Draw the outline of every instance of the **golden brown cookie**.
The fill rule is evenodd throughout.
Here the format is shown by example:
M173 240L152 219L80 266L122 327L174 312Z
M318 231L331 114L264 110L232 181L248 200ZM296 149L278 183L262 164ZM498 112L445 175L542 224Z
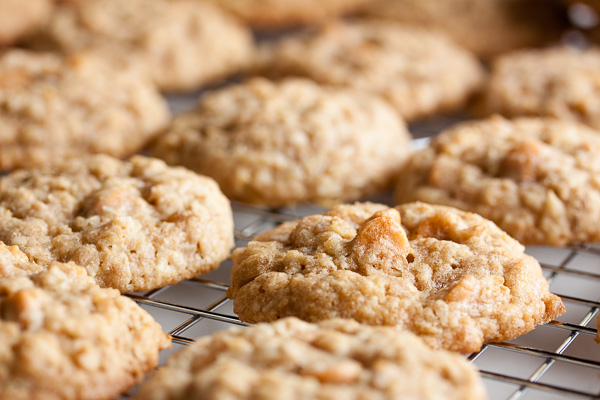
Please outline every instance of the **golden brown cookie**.
M551 0L442 0L380 0L366 9L365 14L372 17L389 19L404 23L438 30L447 34L457 43L486 58L519 48L539 46L554 41L558 41L567 23L567 13L564 6L559 1Z
M230 204L213 180L184 169L169 167L159 160L136 156L129 161L121 161L102 154L81 159L74 159L38 169L16 171L0 179L0 240L9 245L17 245L31 261L48 267L53 261L72 261L84 267L100 286L116 288L123 292L147 290L178 282L216 268L228 256L233 244L233 224Z
M600 165L597 160L600 153L600 133L575 122L550 119L522 118L511 121L497 116L484 120L464 123L452 127L435 138L426 149L413 154L406 168L399 174L395 197L399 203L417 200L448 205L477 213L492 220L508 233L524 244L546 244L560 246L576 242L596 242L600 240Z
M362 325L354 321L338 319L325 321L318 324L310 324L294 318L288 318L269 324L261 324L242 330L238 328L205 337L171 357L163 368L141 387L137 400L172 400L198 398L209 400L224 399L363 399L482 400L487 398L483 385L476 371L464 358L446 351L431 349L414 335L391 328Z
M323 84L361 89L378 94L390 102L405 119L412 120L440 112L453 111L463 106L472 92L479 87L483 79L482 69L475 57L467 51L457 46L444 36L425 29L405 26L394 22L373 20L349 22L331 22L318 27L262 46L258 70L262 73L272 77L291 76L304 76Z
M567 47L557 47L543 50L522 50L499 57L492 63L492 72L484 91L478 112L484 114L499 113L509 117L524 116L549 116L557 118L579 121L600 130L600 49L596 47L584 50Z
M228 87L205 95L195 110L177 117L167 132L156 140L152 147L152 154L165 160L171 165L181 165L214 178L228 197L245 202L263 204L275 207L306 202L330 203L359 198L388 186L390 179L399 169L409 153L410 137L404 123L387 103L373 95L355 90L322 87L311 81L302 79L291 79L276 83L259 77L242 84Z
M153 135L167 124L169 117L167 104L157 91L152 83L129 68L118 68L100 58L97 54L83 53L64 58L58 55L37 53L20 50L10 50L0 55L0 170L44 165L65 158L96 153L106 153L120 158L140 150Z
M260 29L286 28L291 26L315 23L334 17L362 9L367 5L375 2L377 0L211 0L216 4L232 12L249 24Z
M234 262L228 296L234 300L234 310L244 322L272 321L290 315L312 322L336 317L349 318L371 325L387 325L410 331L422 337L429 346L466 353L479 350L484 343L501 341L514 338L531 330L537 325L548 322L565 311L561 299L550 293L538 261L525 254L522 246L491 222L477 215L442 206L412 203L393 208L371 203L337 206L323 215L315 215L284 224L260 235L245 248L237 249L232 256Z
M52 0L0 0L0 46L8 45L13 43L23 36L32 32L39 28L41 28L50 15L52 10L53 4Z
M112 399L142 380L145 374L157 365L159 351L170 346L170 339L148 313L115 290L99 288L82 267L72 264L53 263L48 270L32 276L0 279L0 400L52 399L59 400Z
M236 72L248 63L254 46L250 31L217 7L207 2L191 0L85 0L59 6L45 30L32 40L32 46L69 53L86 49L99 50L112 57L129 61L135 60L140 73L149 72L158 86L164 91L179 91L193 89L205 84L220 80Z

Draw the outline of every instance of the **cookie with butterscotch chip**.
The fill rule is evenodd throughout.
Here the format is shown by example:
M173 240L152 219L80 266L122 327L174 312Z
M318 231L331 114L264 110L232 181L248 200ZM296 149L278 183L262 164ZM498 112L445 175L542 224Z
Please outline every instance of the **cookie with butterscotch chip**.
M16 171L0 179L0 240L7 245L16 245L33 262L47 267L54 261L72 261L84 267L100 286L115 288L123 292L149 290L178 282L212 270L228 257L233 244L233 222L230 204L213 180L181 168L169 167L162 161L140 156L123 161L104 155L98 155L80 159L72 159L43 168Z
M165 366L143 385L136 398L140 400L170 400L200 398L210 400L225 399L363 399L482 400L487 398L482 382L476 371L464 358L446 351L431 349L410 332L402 332L390 327L376 327L360 324L352 320L335 319L313 324L294 318L287 318L270 324L261 324L245 329L233 329L201 338L170 358Z
M565 311L562 301L551 293L538 261L524 253L524 248L490 221L479 216L452 208L421 203L410 203L393 208L371 203L337 206L322 215L315 215L284 224L260 235L246 246L233 252L234 263L228 295L234 302L234 310L244 322L272 321L287 316L295 316L308 321L318 321L334 317L349 318L371 325L387 325L414 332L435 348L443 348L465 353L476 351L485 343L512 339L533 329L536 325L548 322Z
M102 289L89 277L84 269L74 264L53 263L47 270L35 275L0 279L0 400L46 399L69 400L85 400L114 398L142 380L145 374L157 365L159 352L170 346L170 339L148 313L114 289ZM6 263L4 257L0 257L0 264Z
M462 123L450 128L432 140L427 148L412 155L404 170L397 176L396 199L399 203L417 200L448 205L477 213L492 220L508 233L524 244L545 244L559 246L577 242L596 242L600 240L600 166L597 160L600 153L600 134L584 125L570 121L534 118L520 118L511 121L497 116L485 120Z

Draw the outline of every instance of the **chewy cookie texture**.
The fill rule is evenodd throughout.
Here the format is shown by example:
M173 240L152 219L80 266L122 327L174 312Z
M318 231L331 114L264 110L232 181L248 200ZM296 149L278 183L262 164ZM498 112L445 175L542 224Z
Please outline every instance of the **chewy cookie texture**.
M313 325L294 318L287 318L270 324L260 324L243 330L234 329L201 338L170 358L165 366L144 384L136 398L140 400L172 400L198 398L210 400L225 399L363 399L482 400L487 398L481 381L474 368L458 355L442 350L433 350L411 333L399 331L389 327L374 327L347 320L335 319Z
M84 269L73 264L52 263L47 270L35 275L0 279L0 400L48 399L63 400L112 399L142 380L143 376L157 365L159 351L170 346L170 339L150 316L132 301L113 289L102 289L89 277ZM2 255L0 259L0 272L6 260Z
M83 53L65 57L56 55L13 49L0 54L0 170L40 166L63 158L103 152L120 158L140 150L153 135L167 124L169 117L167 104L150 81L130 68L118 68L96 54Z
M42 168L16 171L0 179L0 240L9 245L17 245L31 261L48 267L53 261L72 261L84 267L100 286L116 288L122 292L147 290L178 282L216 268L223 259L227 258L233 245L233 224L230 204L213 180L181 168L168 167L162 161L136 155L128 161L121 161L105 155L98 155L80 159L74 159Z
M370 203L336 206L323 215L315 215L284 224L260 235L245 248L236 249L233 255L234 264L228 296L234 300L234 310L244 322L272 321L287 316L295 316L308 321L317 321L335 317L352 318L365 324L394 326L419 334L430 346L467 353L479 350L482 344L514 338L531 330L538 324L546 323L564 312L565 308L558 297L550 293L538 261L524 253L524 248L491 222L477 215L442 206L413 203L392 208Z
M398 177L396 200L400 203L418 200L452 206L477 213L492 220L508 233L524 244L545 244L559 246L579 242L596 242L600 240L600 166L598 162L600 151L600 133L576 122L551 119L525 118L509 120L496 116L485 120L462 123L450 128L432 140L427 148L414 154Z
M38 48L66 53L92 49L101 52L106 56L120 60L124 63L133 63L138 69L138 74L149 73L161 90L170 91L192 90L206 84L221 80L245 67L250 59L254 44L251 33L248 29L218 7L205 1L189 0L86 0L68 2L57 7L45 29L31 39L29 45Z
M228 197L250 203L262 204L275 207L310 202L329 204L346 200L354 200L387 187L409 154L410 136L404 123L387 103L373 95L361 91L320 86L306 79L289 79L276 83L262 78L256 78L242 84L231 86L205 95L195 110L176 117L169 129L152 144L151 153L173 165L181 165L214 178Z
M474 91L482 84L484 75L481 65L471 53L455 44L445 36L430 30L402 25L394 22L381 20L365 20L361 21L333 21L261 46L256 68L257 72L273 78L285 76L298 76L310 78L322 84L360 89L378 94L393 105L404 119L413 120L437 113L453 111L463 106Z

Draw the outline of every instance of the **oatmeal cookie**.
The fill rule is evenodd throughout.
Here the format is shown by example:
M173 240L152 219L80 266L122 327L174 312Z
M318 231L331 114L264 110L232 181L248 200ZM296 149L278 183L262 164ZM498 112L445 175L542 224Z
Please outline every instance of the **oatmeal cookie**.
M16 171L0 179L0 240L9 245L16 245L28 256L30 261L47 266L53 261L72 261L84 267L100 286L116 288L123 292L148 290L177 282L214 269L228 256L233 243L233 223L230 205L213 180L180 168L169 167L159 160L136 156L129 161L121 161L102 154L82 159L75 159L38 169Z
M475 57L467 51L457 46L444 36L428 30L415 27L407 27L394 22L374 21L334 22L273 42L269 42L261 47L257 69L259 73L275 78L283 76L304 76L323 84L362 89L379 94L391 103L404 118L412 120L439 112L452 111L463 106L469 96L482 82L483 74L481 66Z
M99 288L82 268L74 264L54 263L45 271L33 276L0 279L0 400L46 399L67 400L105 399L114 398L141 380L145 374L157 365L159 351L170 346L170 339L148 313L115 290Z
M404 170L399 174L396 195L398 203L417 200L448 205L477 213L492 220L508 233L524 244L544 244L560 246L576 242L596 242L600 240L600 164L597 159L600 152L600 135L594 130L574 122L550 119L522 118L512 121L496 116L486 120L463 123L451 128L434 139L428 148L414 154Z
M2 0L0 3L0 46L8 45L13 43L23 36L30 33L36 29L41 28L51 13L53 4L52 0Z
M413 203L392 208L370 203L336 206L324 214L306 217L301 220L287 223L260 235L245 248L237 249L233 255L234 263L228 295L234 302L234 310L245 322L265 322L288 316L295 316L308 321L317 321L335 317L350 318L371 325L389 325L418 334L431 346L466 353L479 350L484 343L501 341L514 338L531 330L538 324L546 323L566 311L560 298L550 293L539 264L534 258L525 254L522 246L491 222L477 215L442 206Z
M565 6L556 1L542 0L442 0L380 0L365 10L365 14L371 17L390 19L403 23L439 30L449 35L454 41L482 57L486 58L519 48L539 46L559 39L568 22Z
M269 324L261 324L242 330L238 328L201 338L169 359L163 368L142 386L136 399L153 400L172 400L194 398L211 399L363 399L482 400L487 398L481 381L475 369L463 358L447 351L431 349L413 334L392 328L363 325L351 320L335 319L312 325L292 317Z
M118 69L95 54L83 53L64 58L53 54L43 54L20 50L10 50L0 55L0 171L14 168L40 166L61 159L95 153L105 153L118 157L123 157L141 149L150 138L167 124L169 117L167 104L150 81L139 76L133 70L126 68Z
M410 144L410 137L404 123L387 103L373 95L355 90L322 87L308 80L290 79L277 83L260 78L255 78L243 84L232 86L206 95L195 110L177 117L165 134L157 139L152 147L152 154L165 160L170 164L180 164L198 172L214 177L228 197L246 202L263 204L275 207L304 202L330 203L350 199L356 199L386 187L408 155Z
M490 78L484 90L484 94L476 112L480 114L500 113L508 117L527 116L549 116L557 118L579 121L600 130L600 48L594 47L587 50L574 49L566 46L540 50L533 49L514 52L500 57L494 61Z
M377 0L211 0L216 4L232 12L251 25L259 29L287 28L291 26L315 23L330 18L362 9L367 5L375 2Z
M45 29L30 42L33 47L70 53L84 49L95 49L117 59L136 60L136 66L151 75L158 86L164 91L180 91L193 89L205 84L220 80L236 72L249 62L254 47L251 32L231 16L210 3L191 0L86 0L59 5Z

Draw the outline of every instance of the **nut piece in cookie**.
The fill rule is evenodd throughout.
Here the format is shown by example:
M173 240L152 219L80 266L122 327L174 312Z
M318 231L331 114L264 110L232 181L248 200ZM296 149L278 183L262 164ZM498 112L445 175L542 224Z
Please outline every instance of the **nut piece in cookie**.
M234 263L228 295L234 302L234 310L244 322L272 321L287 316L295 316L308 321L318 321L334 317L349 318L371 325L387 325L410 331L420 336L431 346L466 353L479 350L484 343L501 341L514 338L531 330L536 326L550 321L565 311L562 301L550 292L538 262L524 253L524 248L491 222L475 214L467 213L450 207L413 203L392 208L372 203L336 206L323 215L316 215L287 223L260 235L245 248L237 249L233 255Z
M0 46L10 45L26 35L42 27L51 14L53 4L53 0L0 0Z
M252 26L261 30L288 28L292 26L316 23L333 17L363 9L367 5L375 2L377 0L211 0L216 4L232 12Z
M334 21L262 46L257 67L259 73L276 78L284 76L303 76L323 84L361 89L378 94L390 102L405 119L413 120L441 112L450 112L461 108L470 96L483 82L483 70L477 59L468 51L456 45L444 35L422 28L405 26L391 21L375 20L348 22Z
M527 116L546 116L582 122L596 129L600 129L600 48L594 47L584 50L564 46L546 49L532 49L518 51L501 56L494 60L490 77L484 89L480 103L476 105L475 111L483 115L498 113L508 117Z
M64 158L102 152L120 158L140 150L153 135L167 124L169 117L167 104L151 82L127 67L118 68L103 59L97 54L85 53L64 57L52 54L36 53L17 49L0 54L0 170L7 170L15 168L41 166Z
M33 276L0 279L0 399L7 400L46 399L81 400L114 398L142 380L145 374L157 365L159 352L170 346L170 339L148 313L115 290L99 288L82 267L73 264L54 263L45 271ZM6 262L2 256L0 263Z
M251 32L234 18L216 6L207 2L194 0L87 0L69 2L58 6L46 28L29 41L32 47L68 53L91 49L102 52L107 56L136 64L139 73L148 72L162 91L182 91L194 89L202 85L221 80L243 68L249 62L254 46Z
M409 154L410 136L404 123L386 102L374 95L360 91L340 88L323 87L306 79L290 79L275 83L259 77L245 83L225 88L205 95L195 110L176 117L171 127L153 143L151 153L173 165L181 165L214 178L228 197L250 203L264 204L274 207L309 202L330 204L338 201L355 200L389 186L390 178L396 174Z
M228 256L233 244L233 222L230 204L213 180L181 168L169 167L159 160L138 156L124 162L103 154L82 159L73 159L39 169L21 170L0 178L0 240L9 245L17 245L31 261L48 267L53 261L72 261L84 267L100 286L116 288L122 292L147 290L178 282L216 268Z
M448 205L479 214L492 220L508 233L524 244L545 244L559 246L577 242L596 242L600 240L600 165L598 157L600 153L600 133L576 122L534 118L520 118L512 121L496 116L483 120L459 124L435 137L427 148L414 154L398 177L396 200L400 203L418 200L431 203Z
M371 399L473 400L487 399L482 382L474 368L463 357L446 351L431 349L413 334L388 327L376 327L360 324L352 320L335 319L312 324L293 318L287 318L270 324L261 324L245 329L232 329L201 338L171 357L165 366L143 385L136 399L143 400L181 400L191 398L200 398L208 400L225 399Z
M438 30L448 34L454 41L482 57L487 58L519 48L540 46L554 41L558 41L568 23L565 7L555 0L443 0L379 0L365 10L365 14L372 17L391 19L400 22Z

